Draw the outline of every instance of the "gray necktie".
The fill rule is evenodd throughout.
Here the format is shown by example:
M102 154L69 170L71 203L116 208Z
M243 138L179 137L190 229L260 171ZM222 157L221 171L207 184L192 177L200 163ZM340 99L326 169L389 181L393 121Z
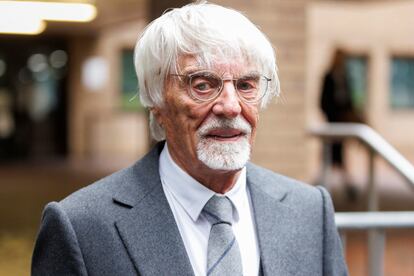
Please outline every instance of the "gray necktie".
M237 241L235 238L232 228L232 204L228 198L215 195L205 204L203 211L206 214L207 218L212 224L209 237L207 256L207 276L220 275L242 275L242 265L240 253Z

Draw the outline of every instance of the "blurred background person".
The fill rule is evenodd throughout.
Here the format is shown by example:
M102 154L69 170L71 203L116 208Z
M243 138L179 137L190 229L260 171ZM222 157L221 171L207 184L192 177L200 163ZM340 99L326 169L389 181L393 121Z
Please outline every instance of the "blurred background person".
M341 49L337 49L334 53L331 64L325 75L323 80L322 91L320 101L320 106L323 113L329 123L363 123L361 117L353 104L350 86L346 72L345 59L346 61L346 53ZM338 170L342 177L342 181L346 187L346 193L349 200L354 201L357 197L357 189L353 184L348 172L344 158L344 141L335 141L330 144L329 152L333 169Z

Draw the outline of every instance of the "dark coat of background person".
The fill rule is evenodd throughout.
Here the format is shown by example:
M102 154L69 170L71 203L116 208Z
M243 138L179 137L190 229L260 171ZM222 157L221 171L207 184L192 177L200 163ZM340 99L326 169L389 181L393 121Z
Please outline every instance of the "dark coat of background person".
M362 123L363 121L361 116L354 107L352 100L352 94L348 77L347 78L345 62L346 56L345 52L341 50L337 50L334 55L331 65L324 77L323 81L322 90L320 101L320 107L328 122L337 123ZM332 142L331 153L332 164L340 167L344 167L343 160L343 143L339 141L337 142Z

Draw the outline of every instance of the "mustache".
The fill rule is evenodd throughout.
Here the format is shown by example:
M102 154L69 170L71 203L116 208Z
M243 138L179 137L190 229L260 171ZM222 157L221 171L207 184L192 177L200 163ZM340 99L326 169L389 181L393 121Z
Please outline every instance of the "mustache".
M204 136L208 135L209 132L216 129L235 129L240 131L245 134L251 134L252 130L251 126L250 125L242 116L237 116L239 117L228 119L230 118L222 118L214 116L212 116L205 121L197 131L199 136Z

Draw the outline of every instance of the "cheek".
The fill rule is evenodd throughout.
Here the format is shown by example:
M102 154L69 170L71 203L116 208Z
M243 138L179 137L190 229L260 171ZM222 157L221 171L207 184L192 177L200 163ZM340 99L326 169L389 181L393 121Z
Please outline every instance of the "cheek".
M211 109L212 104L198 104L189 99L183 99L177 107L176 115L180 117L184 120L183 124L187 125L190 131L196 131L204 121L208 115Z
M208 113L209 107L193 103L191 99L176 97L178 98L173 99L167 107L167 111L164 116L169 123L170 126L173 127L172 131L181 130L183 134L192 134L197 130L204 120Z
M253 132L255 131L259 120L259 110L257 106L243 106L243 111L242 113L244 117L251 126Z

